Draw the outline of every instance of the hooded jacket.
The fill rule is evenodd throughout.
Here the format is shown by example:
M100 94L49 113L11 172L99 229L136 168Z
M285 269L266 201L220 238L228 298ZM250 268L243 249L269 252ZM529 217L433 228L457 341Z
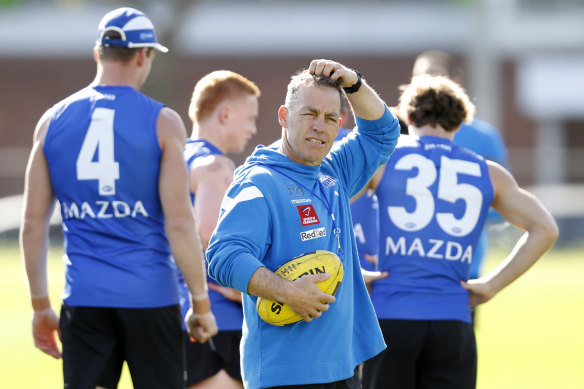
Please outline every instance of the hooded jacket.
M344 279L335 296L336 300L321 317L310 322L303 321L281 327L271 325L263 321L256 312L257 296L243 295L244 323L241 349L243 381L246 387L257 388L276 386L334 382L352 377L358 364L382 351L386 347L361 274L353 230L349 199L363 187L381 164L385 163L396 145L399 134L398 120L386 109L384 116L374 121L355 118L358 129L336 144L320 166L310 166L293 162L276 149L259 146L241 167L236 170L234 179L224 198L218 225L211 239L207 253L210 274L218 283L247 293L249 280L258 268L264 266L273 271L293 257L316 250L328 250L337 254L344 265Z

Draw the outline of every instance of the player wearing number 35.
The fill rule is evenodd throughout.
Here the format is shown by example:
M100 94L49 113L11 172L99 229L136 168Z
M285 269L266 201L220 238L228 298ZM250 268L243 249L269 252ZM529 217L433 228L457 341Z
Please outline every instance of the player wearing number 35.
M457 84L444 77L424 75L413 78L411 84L403 87L399 107L404 118L408 120L410 135L400 137L397 147L387 163L378 169L368 185L378 195L380 214L380 237L379 270L388 271L389 277L373 282L371 296L388 348L365 364L363 374L363 388L474 388L476 384L477 352L470 311L474 307L487 301L529 269L556 241L558 234L556 223L550 214L534 196L519 187L509 172L499 165L453 143L452 138L463 121L470 122L475 109L464 90ZM512 224L526 231L511 253L498 267L479 279L468 281L471 259L491 205Z
M123 361L127 361L135 388L184 388L184 361L177 277L172 262L172 254L189 287L193 302L187 325L193 337L203 342L218 331L210 309L204 267L188 193L188 174L182 155L187 136L184 124L176 112L139 92L151 69L155 49L166 53L166 48L158 43L150 19L140 11L130 8L120 8L105 15L100 23L94 53L98 73L92 84L58 103L46 112L37 125L25 180L25 206L21 237L21 246L28 278L33 310L33 335L36 347L56 358L61 357L56 337L58 330L62 341L64 385L69 388L117 387ZM65 279L60 318L51 307L48 295L47 264L48 222L55 204L55 198L60 203L65 241Z

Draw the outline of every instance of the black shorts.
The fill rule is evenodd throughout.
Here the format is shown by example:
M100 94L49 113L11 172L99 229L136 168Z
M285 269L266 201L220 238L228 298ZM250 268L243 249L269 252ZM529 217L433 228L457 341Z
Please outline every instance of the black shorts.
M63 351L63 370L65 387L73 389L94 388L98 385L105 388L116 388L120 377L124 359L127 363L135 389L169 388L185 389L184 354L184 341L181 326L180 309L178 305L156 308L128 309L124 308L74 307L63 304L61 308L60 323Z
M361 387L359 379L358 370L356 366L355 371L353 376L347 379L328 383L309 384L299 385L292 385L278 386L267 388L270 389L360 389Z
M242 331L221 331L216 335L203 344L196 342L191 342L185 335L186 343L187 379L187 386L191 386L217 374L223 368L229 376L240 381L242 380L240 366L240 356L239 347L242 335Z
M472 324L459 321L449 320L422 321L414 320L378 320L388 348L364 363L362 381L364 389L392 388L409 389L472 389L476 388L477 358L476 342Z

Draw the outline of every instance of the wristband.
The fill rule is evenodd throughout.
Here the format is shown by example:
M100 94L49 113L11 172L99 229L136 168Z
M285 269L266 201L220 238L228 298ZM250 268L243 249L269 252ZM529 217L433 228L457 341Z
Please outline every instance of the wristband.
M204 317L213 316L212 310L208 312L203 314L191 313L191 317L195 320Z
M360 73L358 71L354 70L358 78L356 83L349 87L343 88L346 94L351 94L357 92L360 88L362 84L362 77Z
M42 297L31 297L31 304L34 311L40 311L45 310L51 308L51 304L49 299L47 295Z
M209 297L207 292L204 292L199 294L193 295L192 295L191 299L194 301L200 301L208 299Z

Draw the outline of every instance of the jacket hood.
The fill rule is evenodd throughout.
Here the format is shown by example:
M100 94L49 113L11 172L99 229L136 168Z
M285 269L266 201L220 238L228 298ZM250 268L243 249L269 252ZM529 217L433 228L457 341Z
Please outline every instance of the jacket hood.
M294 175L294 179L299 179L316 180L321 170L321 166L311 166L293 162L276 148L259 145L250 156L246 159L245 163L236 169L234 176L236 180L250 173L251 170L259 166L268 168L286 176L289 174Z

